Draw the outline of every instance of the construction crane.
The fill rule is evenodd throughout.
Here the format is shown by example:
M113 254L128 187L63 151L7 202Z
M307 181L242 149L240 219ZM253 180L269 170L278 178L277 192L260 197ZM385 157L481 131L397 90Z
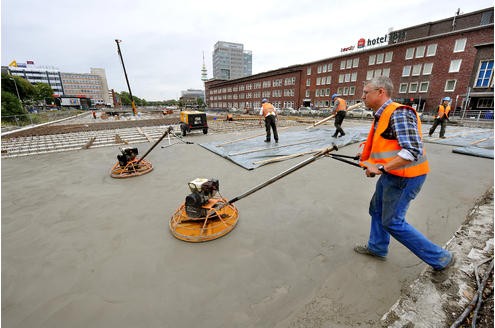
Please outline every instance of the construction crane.
M115 41L117 45L118 53L121 60L127 85L131 100L131 104L134 117L136 114L137 116L137 111L132 93L127 75L126 70L123 59L119 43L123 41L115 38Z

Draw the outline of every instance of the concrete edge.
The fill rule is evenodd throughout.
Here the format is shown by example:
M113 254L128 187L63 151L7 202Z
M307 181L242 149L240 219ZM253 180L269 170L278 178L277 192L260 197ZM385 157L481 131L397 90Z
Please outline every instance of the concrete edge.
M449 327L460 315L471 301L477 289L474 268L481 262L492 257L494 252L494 239L493 186L477 200L475 205L468 214L465 221L450 240L444 246L456 255L456 263L445 272L436 272L428 267L422 271L419 277L410 285L401 291L401 296L391 308L381 317L381 327ZM479 272L482 276L489 263L479 267Z

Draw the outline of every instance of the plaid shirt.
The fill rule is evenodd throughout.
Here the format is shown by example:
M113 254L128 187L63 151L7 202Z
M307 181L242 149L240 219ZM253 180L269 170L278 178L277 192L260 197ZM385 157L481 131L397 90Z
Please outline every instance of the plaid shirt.
M391 117L389 126L382 135L385 139L392 139L397 140L402 149L398 155L404 159L417 161L419 157L423 154L423 147L420 135L419 136L416 113L408 109L398 109L393 112ZM375 112L375 129L379 118L384 110L393 100L389 99Z

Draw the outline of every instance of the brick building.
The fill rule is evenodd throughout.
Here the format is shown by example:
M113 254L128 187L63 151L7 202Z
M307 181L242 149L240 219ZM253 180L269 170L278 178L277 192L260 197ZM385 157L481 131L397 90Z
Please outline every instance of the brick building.
M394 99L417 106L420 111L431 111L439 104L442 97L449 96L453 99L452 106L457 108L493 110L493 60L494 20L493 7L395 31L369 39L359 39L356 46L341 48L341 55L307 63L278 69L229 81L214 79L205 82L205 96L208 107L225 109L236 108L247 111L260 107L262 98L268 98L278 108L298 108L303 107L326 108L331 106L331 94L338 93L342 95L352 104L361 101L363 82L375 76L382 75L389 76L394 83L395 89Z

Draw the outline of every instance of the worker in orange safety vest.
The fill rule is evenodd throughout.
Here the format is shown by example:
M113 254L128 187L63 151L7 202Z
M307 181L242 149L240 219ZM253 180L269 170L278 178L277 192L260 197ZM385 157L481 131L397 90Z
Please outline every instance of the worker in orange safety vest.
M429 131L430 138L439 124L441 125L440 133L439 134L440 138L445 138L445 134L447 122L449 120L448 116L450 111L451 111L451 108L449 104L452 98L448 97L444 97L442 100L442 104L439 105L437 115L434 121L432 126Z
M278 143L279 138L277 133L276 120L277 114L275 109L273 105L265 98L262 101L262 106L259 113L260 115L260 124L261 122L261 118L264 117L265 121L266 134L266 138L263 142L271 142L271 130L273 130L273 135L276 143Z
M346 115L347 106L346 101L342 98L341 98L339 94L333 94L332 96L332 100L334 103L334 110L335 120L334 124L336 128L336 130L332 137L335 138L339 137L339 132L341 137L345 135L345 133L341 126L343 122Z

